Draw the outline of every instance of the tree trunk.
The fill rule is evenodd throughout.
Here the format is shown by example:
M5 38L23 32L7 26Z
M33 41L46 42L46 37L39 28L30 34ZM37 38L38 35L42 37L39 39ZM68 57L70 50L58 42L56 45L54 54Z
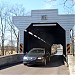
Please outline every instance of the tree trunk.
M4 55L4 39L2 37L2 46L1 51L2 49L2 55Z
M17 43L17 53L19 53L19 33L18 31Z

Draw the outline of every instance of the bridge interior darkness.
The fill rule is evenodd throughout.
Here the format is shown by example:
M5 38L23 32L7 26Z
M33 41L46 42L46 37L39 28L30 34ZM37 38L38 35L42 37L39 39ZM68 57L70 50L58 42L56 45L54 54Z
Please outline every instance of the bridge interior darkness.
M29 51L30 49L35 48L45 48L45 49L50 51L51 53L51 46L54 44L61 44L63 47L63 54L66 55L66 38L65 34L66 36L65 31L58 23L31 23L28 28L24 31L24 53Z

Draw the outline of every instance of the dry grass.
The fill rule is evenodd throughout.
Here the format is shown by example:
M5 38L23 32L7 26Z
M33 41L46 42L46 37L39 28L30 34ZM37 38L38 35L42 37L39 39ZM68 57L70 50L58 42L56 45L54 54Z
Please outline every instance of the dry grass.
M9 50L4 50L4 55L9 55L18 53L15 51L17 50L11 50L13 51ZM2 56L2 51L0 49L0 56Z

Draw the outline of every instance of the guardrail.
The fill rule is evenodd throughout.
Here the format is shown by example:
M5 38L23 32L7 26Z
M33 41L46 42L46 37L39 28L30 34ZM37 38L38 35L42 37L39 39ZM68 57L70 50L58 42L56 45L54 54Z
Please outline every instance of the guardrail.
M9 65L10 64L19 63L23 61L23 58L24 54L12 54L14 55L5 56L1 56L0 59L0 66Z

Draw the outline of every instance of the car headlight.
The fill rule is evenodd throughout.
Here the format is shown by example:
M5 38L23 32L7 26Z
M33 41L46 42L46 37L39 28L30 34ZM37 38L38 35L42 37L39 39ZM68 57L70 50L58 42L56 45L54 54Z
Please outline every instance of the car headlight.
M28 58L24 56L23 59L27 59Z
M43 59L45 57L38 57L38 59Z

